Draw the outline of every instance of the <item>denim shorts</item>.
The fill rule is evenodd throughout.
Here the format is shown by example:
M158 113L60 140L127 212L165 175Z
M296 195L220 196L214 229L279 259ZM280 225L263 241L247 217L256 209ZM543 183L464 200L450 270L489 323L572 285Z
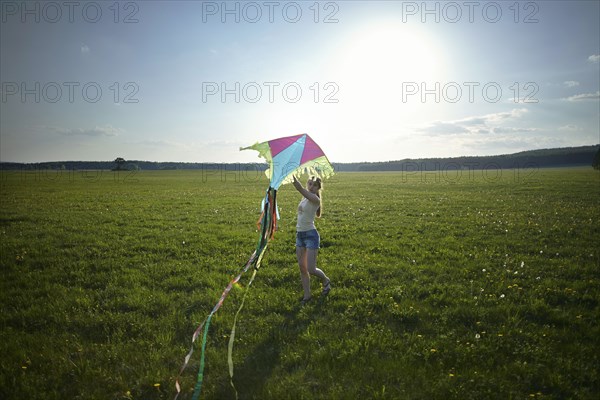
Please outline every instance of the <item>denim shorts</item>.
M303 247L313 249L318 249L320 244L320 236L317 230L315 229L301 232L297 232L296 241L296 247Z

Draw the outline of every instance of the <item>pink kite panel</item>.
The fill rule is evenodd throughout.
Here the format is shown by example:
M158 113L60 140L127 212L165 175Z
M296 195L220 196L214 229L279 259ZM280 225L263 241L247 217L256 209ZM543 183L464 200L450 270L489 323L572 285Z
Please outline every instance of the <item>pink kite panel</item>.
M324 153L318 145L307 135L306 137L304 151L300 163L301 165L308 161L324 155Z
M269 145L271 150L271 156L274 157L282 151L289 147L289 146L293 144L300 138L305 134L300 134L293 136L276 139L269 141Z

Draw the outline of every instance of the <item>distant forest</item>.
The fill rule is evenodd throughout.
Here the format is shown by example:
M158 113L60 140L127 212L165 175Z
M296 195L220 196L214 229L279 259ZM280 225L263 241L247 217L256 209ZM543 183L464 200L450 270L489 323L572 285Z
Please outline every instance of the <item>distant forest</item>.
M583 166L598 167L598 161L600 157L600 145L534 150L505 155L440 158L408 159L393 161L377 162L332 163L336 171L420 171L496 169L563 167ZM249 163L204 163L162 162L127 160L118 156L114 161L72 161L29 163L18 163L0 162L0 170L108 170L119 171L142 170L176 170L193 169L235 171L264 170L267 166L265 162Z

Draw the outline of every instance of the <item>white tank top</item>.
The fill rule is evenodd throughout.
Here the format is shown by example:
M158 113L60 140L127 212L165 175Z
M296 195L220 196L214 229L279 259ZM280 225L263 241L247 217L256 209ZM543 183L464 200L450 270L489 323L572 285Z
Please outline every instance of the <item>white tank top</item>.
M314 223L316 213L319 207L319 204L316 204L310 201L306 198L303 198L300 202L298 206L298 212L297 225L296 227L298 232L303 232L311 230L316 229Z

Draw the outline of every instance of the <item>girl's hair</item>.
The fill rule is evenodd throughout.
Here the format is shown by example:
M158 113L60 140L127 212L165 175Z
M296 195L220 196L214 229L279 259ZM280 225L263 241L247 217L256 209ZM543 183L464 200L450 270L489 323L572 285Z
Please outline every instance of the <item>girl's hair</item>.
M322 214L323 203L322 196L322 191L323 187L321 178L312 176L311 179L314 183L317 183L319 187L318 194L317 194L320 200L320 204L318 209L317 210L316 215L319 219L320 218Z

